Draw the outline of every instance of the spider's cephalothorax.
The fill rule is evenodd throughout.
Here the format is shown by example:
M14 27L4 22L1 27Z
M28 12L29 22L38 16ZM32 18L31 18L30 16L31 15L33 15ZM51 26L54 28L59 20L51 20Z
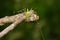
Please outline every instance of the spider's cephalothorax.
M26 14L25 12L26 20L27 22L31 21L35 21L39 19L39 16L36 15L34 11L34 10L27 11L29 10L27 10Z

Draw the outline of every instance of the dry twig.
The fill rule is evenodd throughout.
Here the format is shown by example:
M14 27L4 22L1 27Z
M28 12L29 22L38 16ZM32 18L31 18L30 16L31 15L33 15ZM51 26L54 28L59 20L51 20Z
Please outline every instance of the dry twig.
M8 16L1 18L0 19L0 26L5 25L3 24L12 22L12 24L10 25L2 31L0 33L0 38L4 36L6 34L11 30L15 28L17 24L21 23L23 20L28 21L26 22L34 21L39 19L39 15L38 17L35 13L34 15L35 12L33 10L29 10L31 11L21 13L21 14L14 15L12 16ZM29 13L29 15L27 15L25 14Z

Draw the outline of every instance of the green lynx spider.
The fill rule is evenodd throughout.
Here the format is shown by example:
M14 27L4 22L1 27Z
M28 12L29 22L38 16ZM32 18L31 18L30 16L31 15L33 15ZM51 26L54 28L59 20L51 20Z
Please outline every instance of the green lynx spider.
M36 15L34 10L28 10L27 8L27 11L22 13L20 13L16 15L10 16L6 16L2 18L0 18L0 26L2 26L6 23L11 23L12 21L12 24L10 25L2 31L0 33L0 38L4 36L6 34L11 30L15 28L17 24L21 23L23 21L30 22L31 21L35 21L39 19L39 16Z

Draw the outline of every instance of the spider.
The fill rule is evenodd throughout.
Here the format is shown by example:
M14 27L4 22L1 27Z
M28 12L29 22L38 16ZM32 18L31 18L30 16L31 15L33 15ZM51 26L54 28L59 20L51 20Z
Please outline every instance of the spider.
M3 24L12 22L12 24L10 25L2 31L0 33L0 39L2 37L9 32L9 31L14 29L17 25L18 24L22 22L24 19L26 22L35 21L39 19L39 16L36 15L34 10L30 9L32 10L28 10L28 8L26 12L20 13L16 15L10 16L6 16L2 18L0 18L0 26L5 25Z

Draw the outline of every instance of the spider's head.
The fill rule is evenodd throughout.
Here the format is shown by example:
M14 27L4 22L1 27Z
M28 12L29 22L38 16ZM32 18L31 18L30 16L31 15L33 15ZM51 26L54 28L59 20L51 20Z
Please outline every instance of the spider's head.
M29 10L31 11L27 11L25 15L26 16L26 20L27 22L31 21L35 21L39 19L39 16L35 14L34 10Z

